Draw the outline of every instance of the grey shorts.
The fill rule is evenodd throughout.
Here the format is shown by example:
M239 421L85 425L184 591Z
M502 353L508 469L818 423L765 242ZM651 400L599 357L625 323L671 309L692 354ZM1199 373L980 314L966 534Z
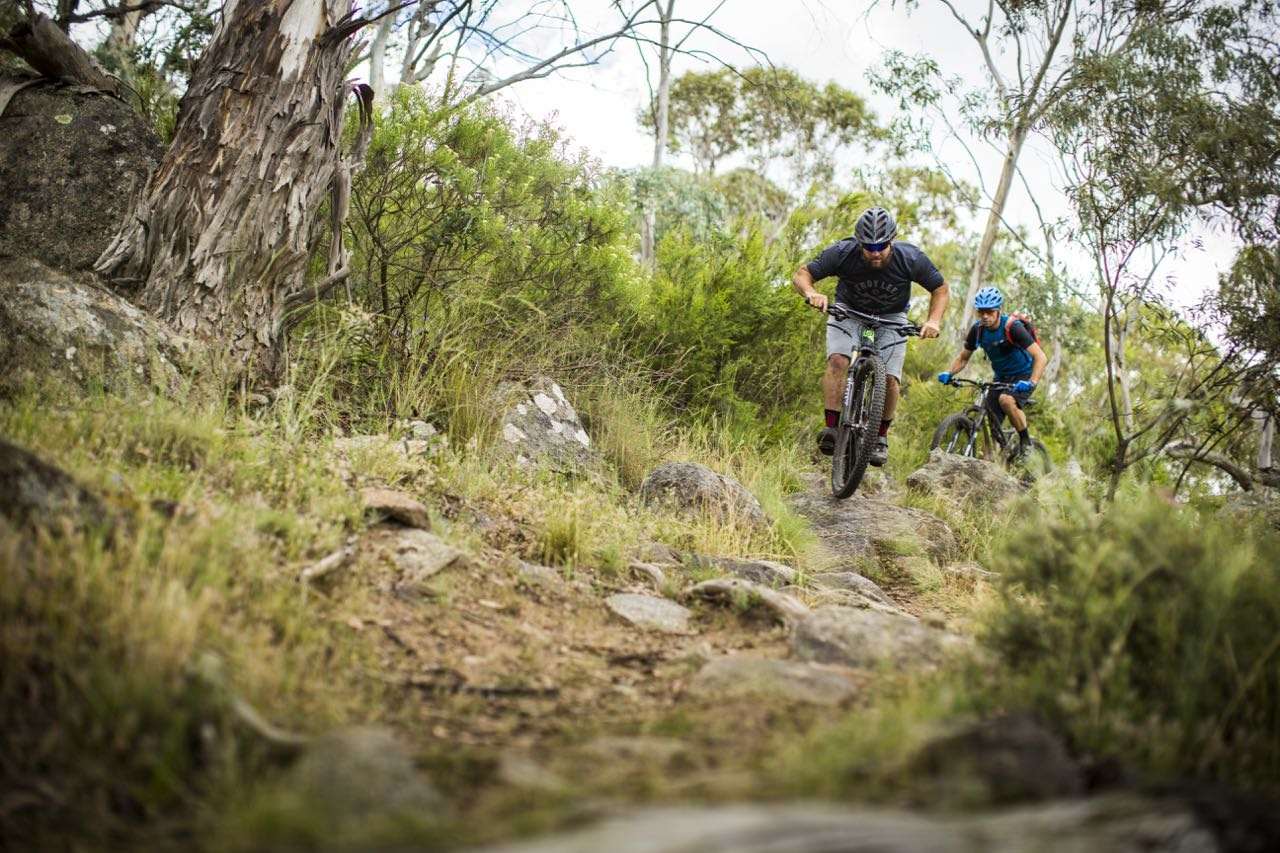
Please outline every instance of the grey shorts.
M827 356L838 354L849 356L860 343L863 324L855 318L847 318L842 321L828 315L827 322ZM886 366L886 373L896 378L900 381L905 358L907 338L892 329L877 329L875 343ZM908 323L906 312L888 314L877 315L887 322L897 324Z

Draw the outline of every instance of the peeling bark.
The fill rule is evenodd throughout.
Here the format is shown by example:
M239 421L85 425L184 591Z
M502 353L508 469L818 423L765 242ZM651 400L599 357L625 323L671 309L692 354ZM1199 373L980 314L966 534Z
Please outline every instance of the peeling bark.
M349 37L362 23L352 17L352 0L278 0L272 3L232 2L225 5L223 21L199 64L180 105L173 144L95 269L118 285L137 288L137 301L185 334L215 343L250 370L270 377L278 371L280 348L292 311L321 296L345 277L346 256L340 244L331 251L328 277L313 286L305 282L312 226L326 195L334 193L333 212L340 222L349 188L350 170L364 152L362 143L347 157L340 151L345 91L344 72L354 47ZM372 92L357 86L365 120ZM341 241L341 227L333 228L334 240ZM367 141L367 124L360 141Z

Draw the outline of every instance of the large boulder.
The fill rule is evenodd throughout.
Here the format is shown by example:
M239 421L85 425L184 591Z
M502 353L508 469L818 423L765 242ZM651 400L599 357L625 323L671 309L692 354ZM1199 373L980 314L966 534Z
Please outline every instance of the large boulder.
M890 560L905 555L924 554L939 562L946 562L957 550L957 540L949 526L940 518L922 510L898 506L885 500L856 494L848 500L835 500L822 482L813 482L810 488L791 496L792 505L799 514L809 519L823 547L831 556L832 570L856 570L868 560Z
M959 502L967 502L983 506L997 507L1023 493L1024 487L1018 480L998 465L984 460L962 456L935 449L926 464L908 476L906 482L909 487L921 493L943 496Z
M641 498L648 504L669 504L689 514L709 514L723 521L743 522L752 526L764 526L767 522L767 518L758 500L736 479L716 472L698 463L686 462L668 462L660 465L646 476L640 487Z
M159 164L164 146L145 120L126 103L107 95L42 81L18 91L0 117L0 257L32 257L60 270L89 270L123 220L132 199ZM0 89L12 79L0 77Z
M1068 753L1063 740L1028 713L999 715L933 738L917 751L910 763L913 782L922 799L934 805L964 806L979 803L1010 804L1080 796L1086 791L1084 770Z
M0 439L0 517L16 528L26 530L38 528L58 533L68 529L106 526L111 520L101 501L64 472L24 449Z
M791 641L793 654L799 659L869 669L885 666L898 670L931 668L943 662L947 656L967 648L971 645L962 637L925 624L905 614L895 614L879 609L865 609L841 606L826 606L813 611L798 623Z
M8 396L53 374L78 385L91 381L108 385L146 383L166 389L178 384L180 367L189 363L194 354L193 344L153 317L95 283L90 275L66 275L31 259L0 259L0 364L0 396Z
M500 444L522 464L544 465L560 471L574 471L591 467L597 461L590 439L573 407L568 400L559 384L544 376L537 376L525 383L506 382L499 386L498 396L505 406L500 428Z

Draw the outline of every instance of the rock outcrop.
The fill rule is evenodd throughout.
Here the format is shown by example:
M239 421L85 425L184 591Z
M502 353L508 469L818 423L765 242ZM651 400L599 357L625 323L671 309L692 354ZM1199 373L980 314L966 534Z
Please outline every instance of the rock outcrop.
M814 531L833 559L833 569L856 571L859 559L891 558L908 554L926 554L938 562L946 562L957 550L957 540L949 526L939 518L922 510L899 506L884 500L856 495L845 501L835 500L825 488L825 482L814 482L810 488L791 497L793 508L813 523Z
M147 123L132 107L115 98L49 81L25 87L15 94L0 118L0 257L29 257L61 270L89 270L121 223L134 194L140 190L163 156L163 145ZM0 76L0 89L11 79Z
M921 493L943 496L953 500L983 506L997 507L1022 494L1025 490L1021 482L998 465L984 460L947 453L935 448L926 464L908 476L906 482L909 487Z
M548 377L538 376L525 383L503 383L496 393L505 406L499 433L499 445L507 449L521 464L545 465L554 469L569 472L590 468L597 460L590 439L575 410L559 385Z
M159 321L94 282L89 275L66 275L31 259L0 259L0 364L0 396L10 395L53 374L78 385L92 381L110 386L146 383L166 389L177 385L181 368L188 364L194 352L193 344Z
M669 462L661 464L647 475L641 485L640 494L645 503L672 505L682 511L696 515L706 513L725 521L741 522L753 526L762 526L767 523L767 518L758 500L736 479L720 474L698 463L686 462Z

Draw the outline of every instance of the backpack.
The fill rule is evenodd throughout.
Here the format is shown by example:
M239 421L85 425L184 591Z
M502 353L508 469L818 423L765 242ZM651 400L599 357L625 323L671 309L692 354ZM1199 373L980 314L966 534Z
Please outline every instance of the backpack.
M1012 312L1007 315L1004 328L1006 342L1012 345L1013 343L1011 332L1011 327L1014 320L1021 322L1030 334L1036 344L1040 344L1041 340L1038 329L1033 319L1029 314L1022 312ZM975 321L974 328L981 330L980 323ZM978 338L980 341L980 334Z
M1007 315L1007 319L1005 325L1005 334L1007 342L1013 343L1011 332L1011 324L1016 320L1022 323L1032 337L1036 344L1040 344L1041 340L1038 329L1030 315L1022 312L1012 312Z

